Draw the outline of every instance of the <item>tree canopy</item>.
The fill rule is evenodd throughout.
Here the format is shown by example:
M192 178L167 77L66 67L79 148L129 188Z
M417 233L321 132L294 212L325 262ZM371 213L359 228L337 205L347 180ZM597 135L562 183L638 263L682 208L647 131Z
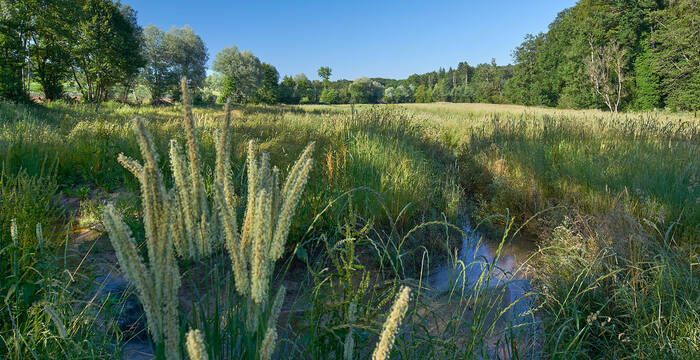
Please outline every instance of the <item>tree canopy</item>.
M212 69L224 75L222 94L224 98L230 97L235 102L244 102L252 98L258 88L262 85L263 77L263 68L259 59L248 50L240 52L236 46L232 46L223 49L216 55Z

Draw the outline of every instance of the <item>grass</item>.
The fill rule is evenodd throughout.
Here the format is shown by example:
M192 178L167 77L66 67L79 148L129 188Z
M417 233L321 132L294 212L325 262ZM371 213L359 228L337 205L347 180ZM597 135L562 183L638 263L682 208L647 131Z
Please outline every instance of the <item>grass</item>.
M285 284L289 292L281 314L277 358L343 358L348 335L354 340L353 358L369 358L394 295L402 285L412 286L415 294L393 348L393 359L496 357L527 358L534 352L549 358L690 358L700 350L700 289L698 277L698 237L700 233L700 121L687 114L649 113L613 115L597 111L574 111L481 104L410 104L395 106L367 106L237 107L231 126L234 186L241 194L245 188L246 141L254 139L285 175L307 143L315 140L314 167L293 220L284 261L276 267L273 285ZM116 161L119 152L139 159L138 145L128 124L135 115L145 118L161 158L160 167L169 188L173 184L166 156L169 138L185 144L180 107L131 107L109 102L98 107L57 102L42 106L0 105L0 159L3 165L0 223L3 254L3 283L3 302L2 358L52 357L98 358L115 350L120 334L103 330L107 315L71 282L32 291L29 301L10 297L14 266L23 269L32 284L65 272L65 224L97 226L106 196L93 199L93 194L122 194L118 208L138 240L143 238L137 182ZM446 224L458 222L468 212L493 241L523 237L540 245L532 259L534 291L527 296L537 303L535 345L523 348L517 326L505 324L500 309L504 290L470 283L470 297L436 293L425 290L426 272L446 260L460 233ZM217 254L204 260L180 262L184 292L198 295L182 296L182 335L191 327L201 328L212 358L229 358L241 345L243 320L235 310L237 301L225 255ZM205 182L210 189L215 159L214 132L224 115L221 107L194 108ZM62 293L54 311L69 330L68 342L42 306ZM57 205L60 198L80 198L81 208L75 220ZM39 256L34 226L42 222L49 254ZM9 236L9 222L16 217L22 246L15 247ZM29 310L11 326L7 319L19 307ZM21 263L4 261L14 253L20 254ZM42 258L40 272L31 271ZM26 343L28 339L51 339Z

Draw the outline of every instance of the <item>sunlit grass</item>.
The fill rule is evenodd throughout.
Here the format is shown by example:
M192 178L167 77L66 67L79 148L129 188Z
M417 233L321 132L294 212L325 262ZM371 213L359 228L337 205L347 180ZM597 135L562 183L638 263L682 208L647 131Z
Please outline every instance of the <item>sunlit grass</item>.
M282 312L279 346L274 358L344 358L348 336L353 340L353 358L369 358L392 300L402 285L412 286L414 295L392 351L394 358L480 358L507 354L518 359L541 353L544 358L692 358L700 343L697 245L700 232L700 121L688 114L650 113L613 115L598 111L579 111L482 104L439 104L308 106L247 106L234 109L231 129L233 184L240 196L246 192L246 141L255 140L285 176L305 145L315 140L314 167L293 219L286 255L275 270L274 285L285 284L289 293ZM132 107L109 102L98 107L57 102L44 107L0 104L0 159L3 165L1 232L3 256L15 250L9 238L9 219L16 218L29 255L37 252L33 226L42 221L52 254L65 254L65 223L80 227L100 228L99 216L106 202L114 201L139 242L143 232L137 182L116 161L118 153L141 158L129 124L136 114L144 119L160 154L167 154L169 138L186 143L181 121L182 107ZM525 224L520 233L542 247L533 257L535 314L542 331L530 334L537 345L521 350L517 329L505 325L499 317L504 290L471 283L466 297L438 294L426 288L426 274L449 258L459 231L444 224L458 222L464 212L483 222L481 229L494 240L510 241L514 229ZM219 359L233 354L243 322L225 256L217 254L200 261L182 262L183 281L190 303L183 309L182 324L198 324ZM49 315L32 306L22 325L2 327L1 338L17 359L39 348L41 354L95 356L114 350L120 338L94 337L105 329L96 329L94 309L70 318L77 307L65 303L89 301L89 295L62 284L39 295L48 296L61 291L66 300L54 309L62 321L76 329L72 343L62 340ZM214 130L221 126L223 108L194 108L205 187L211 191L215 158ZM43 277L65 272L65 259L57 256L39 270ZM56 196L79 198L77 210L62 214L56 203ZM14 331L49 340L50 346L23 343ZM160 163L168 188L173 184L166 156ZM90 337L102 341L93 349L80 342ZM3 282L3 298L13 283ZM29 274L34 261L20 266ZM429 223L412 233L416 225Z

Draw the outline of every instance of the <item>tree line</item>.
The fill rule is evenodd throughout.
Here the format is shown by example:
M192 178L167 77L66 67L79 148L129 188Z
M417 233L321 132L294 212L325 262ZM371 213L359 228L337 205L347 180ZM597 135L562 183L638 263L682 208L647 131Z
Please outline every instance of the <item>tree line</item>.
M693 0L581 0L574 6L559 13L545 34L528 35L514 53L515 64L512 76L506 87L506 97L511 102L519 104L553 106L569 108L604 108L614 111L620 109L643 110L666 107L674 109L697 111L700 107L700 2Z
M331 81L332 69L326 65L318 69L319 80L310 80L304 73L281 78L275 66L263 62L249 51L232 46L223 49L214 58L211 75L206 75L208 52L203 40L188 26L164 31L152 25L139 27L135 10L125 4L108 0L0 0L0 52L0 98L26 102L35 82L47 100L63 98L67 88L77 90L82 101L99 102L108 99L126 100L130 94L139 102L146 96L153 103L179 99L178 80L186 76L197 101L210 103L230 97L235 102L310 104L433 102L437 101L505 103L570 108L599 108L612 110L647 110L665 107L680 110L699 110L700 103L700 3L696 0L581 0L574 6L559 13L545 33L530 35L513 52L514 65L499 66L493 61L473 66L463 61L453 68L412 75L405 79L365 78ZM137 88L148 90L137 95Z

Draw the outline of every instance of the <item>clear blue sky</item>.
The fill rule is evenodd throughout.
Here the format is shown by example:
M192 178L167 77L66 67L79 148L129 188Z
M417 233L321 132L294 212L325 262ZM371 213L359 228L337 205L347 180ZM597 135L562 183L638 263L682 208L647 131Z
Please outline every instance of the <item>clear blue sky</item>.
M333 71L332 79L353 79L363 76L373 77L404 78L414 73L423 73L443 67L455 67L460 60L475 65L495 58L498 64L512 63L512 50L521 43L525 34L545 31L558 12L575 4L575 0L487 0L445 1L439 0L417 1L352 1L293 1L233 1L121 0L136 9L141 26L153 24L166 31L173 26L189 25L202 37L208 48L210 56L209 67L219 49L235 44L240 49L249 49L264 62L274 65L282 76L303 73L316 80L319 66L330 66Z

